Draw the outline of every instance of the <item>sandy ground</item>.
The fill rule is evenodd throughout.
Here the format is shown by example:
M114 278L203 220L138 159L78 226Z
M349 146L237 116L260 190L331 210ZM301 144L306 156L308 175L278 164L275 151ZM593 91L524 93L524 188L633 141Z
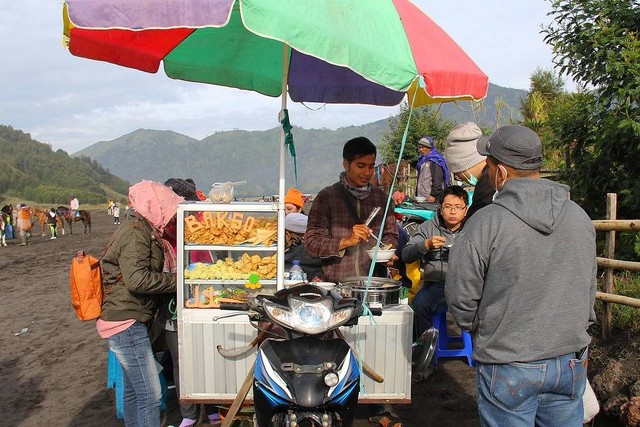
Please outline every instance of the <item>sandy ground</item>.
M70 304L68 272L70 261L78 249L100 257L115 227L105 211L92 211L93 221L92 234L83 235L81 222L74 225L75 234L62 236L52 241L48 237L34 236L28 246L18 246L19 240L11 240L8 247L0 247L0 320L4 330L0 337L0 424L7 427L18 426L88 426L95 427L124 425L116 416L114 391L107 388L107 347L97 334L93 322L78 321ZM475 372L461 360L446 360L441 362L439 369L427 382L414 385L411 405L399 405L394 408L406 427L439 426L479 426L474 393ZM169 409L164 416L164 425L178 425L181 418L173 395L169 403ZM357 427L370 424L362 418L356 422ZM34 233L41 231L36 223Z

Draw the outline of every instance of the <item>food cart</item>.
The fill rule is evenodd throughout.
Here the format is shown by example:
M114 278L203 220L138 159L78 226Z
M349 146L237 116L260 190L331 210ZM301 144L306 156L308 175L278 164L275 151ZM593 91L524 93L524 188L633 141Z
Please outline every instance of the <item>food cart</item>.
M259 283L260 288L251 291L258 293L272 293L285 286L284 273L277 262L280 245L276 243L279 230L284 225L278 219L278 204L259 202L227 203L194 202L180 204L178 210L178 277L177 305L180 373L180 400L188 402L229 404L234 400L251 369L256 355L255 348L241 356L225 358L217 350L218 345L226 349L246 347L257 335L246 316L217 308L213 295L231 295L232 289L245 289L245 285L253 287ZM360 358L385 379L379 384L364 373L359 401L370 403L386 402L395 403L411 403L411 353L413 312L407 304L384 308L382 316L372 318L362 317L356 327L341 327L343 333ZM206 251L218 258L217 266L192 263L196 251ZM249 279L251 273L258 274L259 281ZM250 392L247 400L252 401Z

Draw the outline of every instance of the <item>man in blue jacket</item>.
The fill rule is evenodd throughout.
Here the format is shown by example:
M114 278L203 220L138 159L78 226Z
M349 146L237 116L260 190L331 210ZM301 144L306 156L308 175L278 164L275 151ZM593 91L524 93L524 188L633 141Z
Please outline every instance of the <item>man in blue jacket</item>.
M445 292L449 310L461 328L471 332L474 340L473 356L477 364L477 402L482 426L582 426L583 406L582 399L587 375L587 347L590 341L586 328L595 320L596 264L595 233L590 217L569 198L569 187L540 177L541 141L535 132L523 126L506 126L496 130L490 138L481 138L477 143L478 153L487 156L490 179L498 193L493 203L480 210L467 221L451 250Z

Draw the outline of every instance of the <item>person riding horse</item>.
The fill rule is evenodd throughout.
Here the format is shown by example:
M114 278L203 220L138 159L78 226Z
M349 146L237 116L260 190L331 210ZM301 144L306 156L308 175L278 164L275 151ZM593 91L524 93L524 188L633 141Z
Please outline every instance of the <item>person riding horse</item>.
M56 214L60 217L65 219L68 226L70 234L73 234L72 227L73 222L82 221L84 225L84 233L91 232L91 215L89 211L85 210L78 210L74 212L73 210L64 206L59 206L56 210Z
M79 207L79 201L75 195L71 195L70 198L70 208L72 211L74 217L78 217L80 216Z

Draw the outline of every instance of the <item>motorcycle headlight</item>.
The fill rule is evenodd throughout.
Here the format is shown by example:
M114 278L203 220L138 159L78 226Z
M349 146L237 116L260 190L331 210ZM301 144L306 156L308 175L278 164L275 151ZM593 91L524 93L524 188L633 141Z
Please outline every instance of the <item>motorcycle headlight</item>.
M337 373L333 372L329 372L324 376L324 380L325 384L329 387L334 387L338 384L339 380L339 377Z
M347 322L352 316L354 309L353 307L344 308L333 311L333 300L329 297L327 297L313 301L304 300L291 296L288 301L289 308L282 307L264 299L263 305L265 312L271 320L282 325L299 332L313 335L318 334L337 327Z

